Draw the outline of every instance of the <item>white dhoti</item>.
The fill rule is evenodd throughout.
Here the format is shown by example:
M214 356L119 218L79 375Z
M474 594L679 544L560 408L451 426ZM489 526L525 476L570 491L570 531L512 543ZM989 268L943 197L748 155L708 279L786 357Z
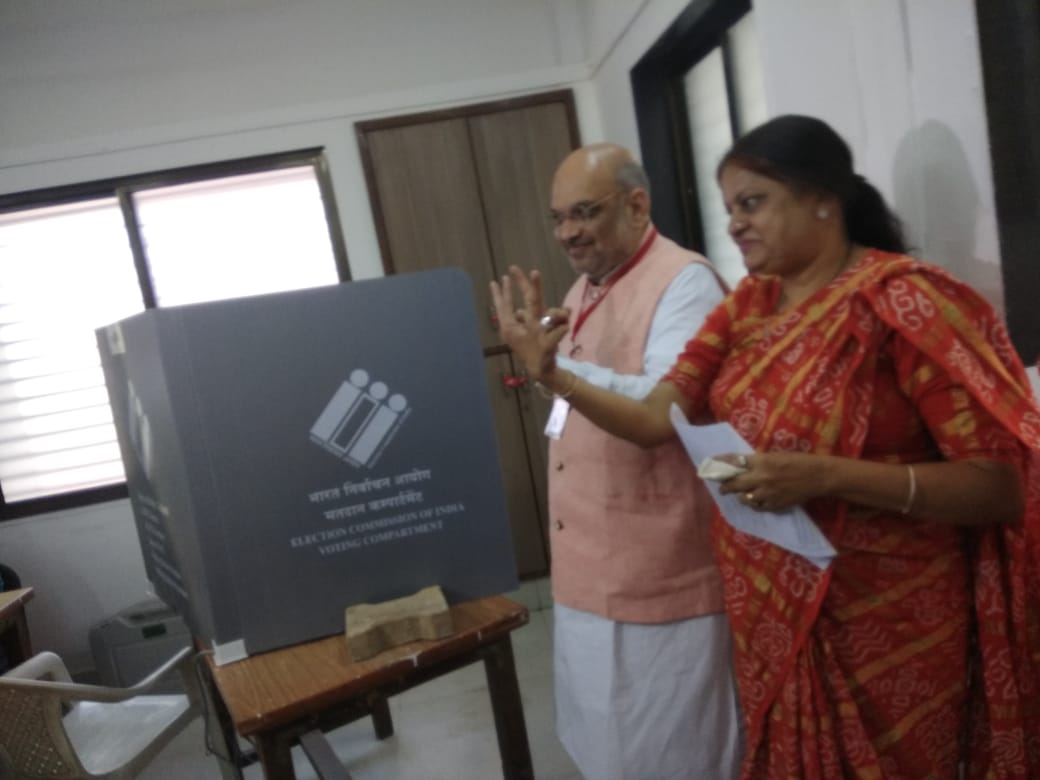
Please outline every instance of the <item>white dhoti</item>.
M665 624L620 623L556 604L554 639L556 721L559 738L587 780L730 780L737 777L743 752L743 726L732 673L730 628L725 614L716 614Z

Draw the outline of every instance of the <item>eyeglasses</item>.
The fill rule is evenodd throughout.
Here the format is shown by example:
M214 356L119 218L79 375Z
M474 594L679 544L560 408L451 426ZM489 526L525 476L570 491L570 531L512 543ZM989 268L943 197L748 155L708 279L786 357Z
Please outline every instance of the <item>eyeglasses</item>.
M549 211L548 218L554 227L561 227L565 222L572 221L583 225L588 223L600 215L606 202L611 198L618 195L621 191L615 190L595 200L589 201L581 201L570 208L567 212Z

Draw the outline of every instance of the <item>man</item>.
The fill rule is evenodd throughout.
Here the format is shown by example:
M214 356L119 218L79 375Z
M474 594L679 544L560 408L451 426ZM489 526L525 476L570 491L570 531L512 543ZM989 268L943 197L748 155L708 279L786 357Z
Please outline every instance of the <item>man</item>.
M604 433L557 398L547 431L550 436L549 497L555 627L554 634L556 710L558 735L587 780L651 780L736 777L741 752L741 723L731 672L729 627L723 611L721 580L709 543L712 503L678 441L647 451ZM648 394L724 294L721 282L704 258L659 235L650 220L650 194L645 172L625 148L599 143L575 151L562 161L553 180L551 212L556 236L579 276L563 303L571 312L568 330L560 345L557 364L589 382L638 398Z

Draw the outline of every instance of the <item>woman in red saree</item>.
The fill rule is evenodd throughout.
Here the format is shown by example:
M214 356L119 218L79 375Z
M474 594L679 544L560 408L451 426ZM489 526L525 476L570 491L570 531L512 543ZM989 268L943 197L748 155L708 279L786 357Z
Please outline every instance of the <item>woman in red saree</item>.
M833 563L822 571L803 558L741 533L717 516L713 543L723 574L747 739L744 778L1040 778L1040 582L1037 569L1040 510L1040 412L1000 319L978 295L939 269L905 256L897 223L874 188L853 174L849 148L825 123L806 117L780 117L741 138L720 164L720 186L750 275L714 313L660 385L640 404L589 386L555 368L552 350L562 327L544 334L532 326L543 313L539 279L512 272L526 299L523 315L513 313L508 278L493 289L504 336L539 382L567 396L572 408L613 433L648 445L672 435L667 409L676 402L691 419L729 421L755 449L755 455L729 459L747 468L722 486L750 506L770 510L802 504L839 551Z

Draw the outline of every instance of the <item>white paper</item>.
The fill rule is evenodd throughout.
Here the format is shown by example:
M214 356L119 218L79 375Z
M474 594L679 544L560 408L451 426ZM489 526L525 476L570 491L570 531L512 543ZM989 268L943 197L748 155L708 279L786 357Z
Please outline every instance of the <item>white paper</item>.
M745 506L736 494L722 495L717 482L708 479L705 484L724 517L733 527L745 533L770 542L784 549L802 555L819 568L826 568L837 552L801 506L779 512L758 510ZM694 466L712 456L731 454L753 454L753 450L729 423L694 426L689 424L680 408L673 403L670 412L671 421Z

